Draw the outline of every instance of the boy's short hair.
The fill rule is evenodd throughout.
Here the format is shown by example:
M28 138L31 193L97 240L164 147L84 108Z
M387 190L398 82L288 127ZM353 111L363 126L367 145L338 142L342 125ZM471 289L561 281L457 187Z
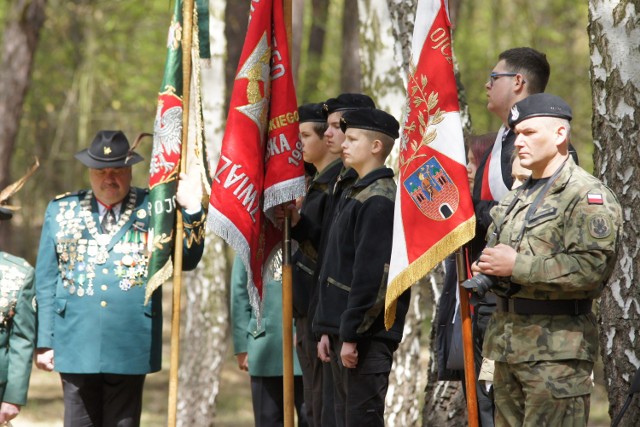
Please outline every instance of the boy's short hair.
M312 124L312 128L319 138L323 138L324 136L325 131L327 130L328 126L327 121L320 123L319 122L315 122Z
M371 140L380 140L382 143L383 149L381 153L384 161L388 157L392 150L395 142L395 139L388 135L381 132L374 131L370 130L363 129L361 130L370 136Z

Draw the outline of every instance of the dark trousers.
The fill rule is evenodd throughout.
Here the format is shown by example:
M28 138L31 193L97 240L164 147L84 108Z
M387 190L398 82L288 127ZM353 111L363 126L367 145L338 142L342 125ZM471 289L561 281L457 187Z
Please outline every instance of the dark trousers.
M369 339L359 342L357 347L358 355L358 362L356 368L352 369L344 368L340 359L340 352L342 343L337 336L331 336L331 347L338 363L333 372L339 376L334 376L334 384L337 391L336 396L336 417L341 416L339 409L341 408L344 421L342 425L349 427L355 426L384 427L384 418L385 400L388 387L388 379L393 359L393 352L397 349L398 344L386 340L374 339ZM340 419L336 423L340 425ZM337 399L344 399L342 402Z
M255 425L257 427L278 427L283 426L284 421L283 377L267 377L251 376L251 383L252 399ZM307 427L306 417L303 410L304 397L303 396L303 385L301 376L294 376L294 403L298 417L298 427Z
M475 306L475 313L472 320L474 348L474 358L476 373L476 387L478 406L479 423L481 427L494 427L494 421L495 405L493 397L493 389L487 390L485 384L477 381L482 363L482 350L486 328L492 314L495 310L495 305L487 304L480 304Z
M145 375L93 374L69 374L61 373L64 399L64 427L139 427L142 407L142 395Z
M304 395L305 411L308 424L312 427L335 427L334 393L331 369L330 364L321 362L317 355L317 343L309 327L308 318L296 318L296 349L302 372L304 388Z

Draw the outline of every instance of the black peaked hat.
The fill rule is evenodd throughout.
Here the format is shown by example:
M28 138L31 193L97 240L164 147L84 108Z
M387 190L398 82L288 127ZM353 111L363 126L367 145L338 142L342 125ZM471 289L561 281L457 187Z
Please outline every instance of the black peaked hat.
M2 207L0 207L0 220L7 220L11 219L13 214L12 210Z
M513 129L516 125L524 120L535 117L555 117L571 121L572 117L572 111L568 104L561 98L551 94L541 93L531 95L515 104L511 109L508 120L509 127Z
M354 128L374 131L383 133L391 137L395 140L399 137L399 123L393 116L379 109L371 108L373 109L363 109L348 111L343 114L340 123L341 130L345 133L348 128Z
M366 108L370 109L376 107L372 98L366 95L357 93L344 93L335 98L331 98L324 102L323 109L325 118L329 116L331 113L339 111L346 111Z
M311 122L326 123L326 117L323 112L323 103L308 103L310 104L305 104L298 107L299 121L301 123L307 122Z
M143 160L143 157L136 153L130 151L130 144L126 137L122 131L102 130L97 133L89 148L79 152L74 156L88 167L94 169L117 168L130 166Z

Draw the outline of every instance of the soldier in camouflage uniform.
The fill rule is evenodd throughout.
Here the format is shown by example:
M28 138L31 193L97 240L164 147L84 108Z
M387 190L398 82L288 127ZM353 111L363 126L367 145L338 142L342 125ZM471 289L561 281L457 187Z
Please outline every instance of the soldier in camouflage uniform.
M593 365L598 353L598 335L595 316L592 312L592 301L599 297L614 267L618 237L622 222L620 206L614 194L598 180L576 165L568 153L571 113L569 106L560 98L547 94L536 94L516 103L510 112L509 125L517 134L515 145L522 165L532 171L532 176L522 187L509 193L491 213L494 221L488 232L489 244L473 267L474 272L498 278L492 290L498 297L497 309L487 328L483 351L484 356L495 360L494 390L496 407L495 420L497 426L586 426L588 419ZM499 243L490 248L493 238Z

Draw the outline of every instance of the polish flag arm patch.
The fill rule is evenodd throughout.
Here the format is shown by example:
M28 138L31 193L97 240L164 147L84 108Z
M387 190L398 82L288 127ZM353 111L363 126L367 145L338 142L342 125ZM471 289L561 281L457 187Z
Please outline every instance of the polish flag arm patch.
M592 205L590 204L602 205L604 201L603 199L603 195L598 193L588 193L587 196L588 204Z

